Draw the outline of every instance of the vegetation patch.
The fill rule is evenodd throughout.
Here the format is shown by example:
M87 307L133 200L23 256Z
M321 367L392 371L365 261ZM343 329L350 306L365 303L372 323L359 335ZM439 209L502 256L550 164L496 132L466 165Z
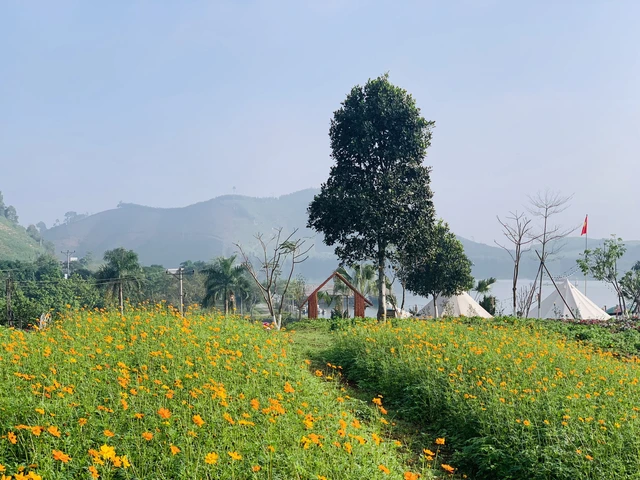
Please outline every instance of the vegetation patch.
M326 479L417 478L417 473L405 469L396 443L384 435L384 418L379 405L350 400L325 373L309 371L309 365L292 354L290 333L264 330L263 326L248 323L245 319L190 315L184 319L168 309L139 309L126 316L100 311L72 312L46 330L31 333L13 329L0 328L0 473L7 478L58 479L81 478L212 478Z
M592 479L638 478L640 469L638 432L640 404L638 385L640 370L637 359L617 359L613 353L596 349L530 325L508 324L488 321L469 324L454 319L438 321L397 321L394 326L373 324L356 326L341 333L327 355L331 362L341 366L346 377L364 387L380 392L388 404L402 412L405 418L439 429L456 451L455 463L464 468L473 478Z

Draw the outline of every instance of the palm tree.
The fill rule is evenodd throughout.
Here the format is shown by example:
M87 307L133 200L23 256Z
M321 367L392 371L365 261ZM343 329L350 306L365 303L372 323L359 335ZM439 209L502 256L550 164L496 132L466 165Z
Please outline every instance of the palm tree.
M374 265L363 263L361 264L354 264L349 271L343 267L339 267L337 271L361 293L367 298L375 295L377 291L377 271ZM349 288L341 281L334 282L334 294L345 295L348 299L350 294ZM348 308L348 301L347 302L347 310Z
M480 295L484 295L488 294L492 285L497 281L495 277L491 277L487 279L482 279L478 281L476 285L472 290L476 292L476 302Z
M252 287L246 275L244 267L235 264L236 255L227 258L223 257L217 258L212 265L203 272L207 275L205 282L205 295L203 301L204 307L215 306L217 300L223 299L224 303L224 310L225 316L229 314L230 306L232 311L235 311L235 300L236 294L245 297Z
M137 253L120 247L115 249L106 251L103 258L106 263L99 269L97 276L97 280L106 287L107 296L112 298L117 295L121 314L124 315L124 290L131 288L140 288L142 270L139 263Z

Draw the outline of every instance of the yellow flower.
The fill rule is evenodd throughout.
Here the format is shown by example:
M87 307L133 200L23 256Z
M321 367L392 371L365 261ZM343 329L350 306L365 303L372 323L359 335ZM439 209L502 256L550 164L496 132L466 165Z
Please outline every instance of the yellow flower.
M284 391L287 393L294 393L295 391L289 382L286 382L285 384Z
M232 459L233 460L237 461L242 459L242 457L238 452L234 451L232 452L228 452L228 454Z
M428 449L423 449L423 453L428 456L435 456L435 453Z
M255 472L257 472L261 470L261 466L260 465L256 465L252 467L252 471Z
M95 466L91 465L88 469L91 474L92 478L96 479L100 477L99 476L97 468Z
M61 462L67 464L71 459L72 458L68 455L59 450L52 450L52 455L54 459L54 460L61 461Z
M177 446L171 445L170 448L172 455L177 455L181 451Z
M107 429L105 429L103 433L104 433L104 435L108 437L112 437L115 436L115 433Z
M528 427L529 426L531 425L531 422L528 420L524 420L523 424Z
M7 438L10 443L15 444L17 443L17 438L15 434L16 433L10 432L7 434Z
M78 420L78 424L81 426L82 426L86 425L87 421L87 419L85 418L81 418Z
M405 472L403 477L404 479L405 480L418 480L419 478L419 474L408 471L406 472Z
M115 448L107 445L102 445L100 448L100 452L99 452L103 459L111 460L115 458L116 457Z
M51 435L59 438L61 437L61 433L57 427L55 426L49 426L47 430Z
M435 441L436 444L439 445L445 445L445 438L437 438Z
M390 472L390 471L385 465L381 464L378 467L379 470L383 472L383 473L388 475Z
M212 453L208 453L205 458L205 463L212 465L217 463L219 456L214 452L210 452Z

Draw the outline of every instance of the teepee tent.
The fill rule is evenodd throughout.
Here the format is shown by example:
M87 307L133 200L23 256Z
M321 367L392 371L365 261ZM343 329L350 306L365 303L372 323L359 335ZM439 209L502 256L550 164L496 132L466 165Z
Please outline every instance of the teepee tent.
M465 292L452 297L438 297L437 302L437 309L438 317L447 316L452 316L457 317L462 316L473 317L492 318L492 316L467 293ZM418 312L418 316L435 316L434 302L433 298L429 303Z
M559 289L554 291L542 301L540 309L540 316L536 305L528 314L532 318L554 318L558 319L562 318L573 319L572 311L576 319L603 320L610 319L609 315L581 292L566 278L556 283Z

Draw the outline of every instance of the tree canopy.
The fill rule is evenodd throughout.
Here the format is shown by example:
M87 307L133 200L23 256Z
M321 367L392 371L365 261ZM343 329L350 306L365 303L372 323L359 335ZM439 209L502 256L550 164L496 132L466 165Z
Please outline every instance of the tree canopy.
M430 168L422 165L430 144L434 122L425 120L410 94L390 82L386 74L351 90L331 121L330 140L334 164L331 169L330 176L310 205L308 226L324 234L325 243L330 246L336 245L335 252L342 262L349 264L369 260L375 261L378 272L378 319L386 318L386 293L384 274L387 264L408 241L427 236L435 217L430 186Z
M422 254L416 250L412 251L411 255L403 257L406 287L409 291L425 297L433 296L435 305L439 296L453 296L470 289L474 286L474 280L471 274L471 262L464 253L464 249L461 243L451 231L446 223L441 220L435 225L430 239L432 248L424 250Z

